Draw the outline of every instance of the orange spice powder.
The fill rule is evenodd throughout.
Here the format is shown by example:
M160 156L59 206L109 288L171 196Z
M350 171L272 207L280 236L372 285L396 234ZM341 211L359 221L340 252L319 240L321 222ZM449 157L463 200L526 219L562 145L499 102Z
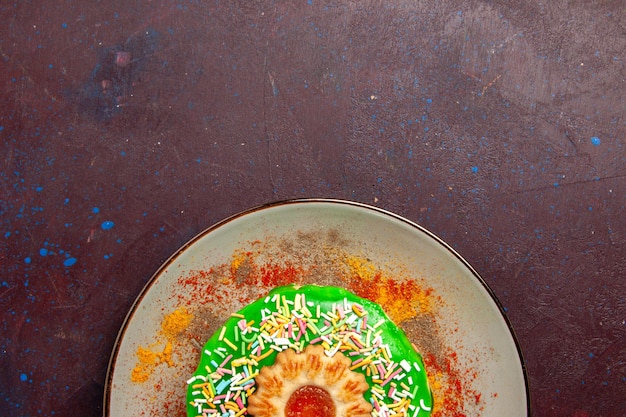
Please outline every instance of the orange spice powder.
M343 260L349 271L348 279L350 289L359 296L369 299L381 305L393 321L398 324L415 317L419 314L427 314L432 312L434 300L432 289L423 289L413 280L400 281L384 276L369 260L353 256L348 256Z
M160 333L165 340L157 341L153 347L144 348L143 346L139 346L136 352L137 362L131 373L131 382L141 383L146 382L157 366L164 363L171 367L175 365L172 355L173 351L173 345L178 337L189 325L193 317L184 307L180 307L171 313L166 315L162 320ZM156 346L164 346L157 350Z

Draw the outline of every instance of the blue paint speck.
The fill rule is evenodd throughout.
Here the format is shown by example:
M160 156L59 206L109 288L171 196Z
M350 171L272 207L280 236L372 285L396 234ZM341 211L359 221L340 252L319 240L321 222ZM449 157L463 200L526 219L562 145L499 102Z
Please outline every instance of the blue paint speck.
M30 257L26 257L25 259L24 257L24 261L26 264L30 264L32 260L31 259Z
M477 173L478 172L478 168L477 166L473 166L471 169L471 170L473 173Z
M100 211L101 210L97 207L94 207L92 210L93 213L99 213Z
M77 261L77 259L73 257L69 257L71 258L66 259L63 263L64 266L69 267L74 265Z
M592 137L591 138L591 143L595 146L599 146L601 143L601 141L599 137L594 136Z
M558 182L554 182L553 186L555 187L559 187L560 184Z
M45 248L41 248L39 252L41 256L47 256L48 254L48 250Z
M67 23L63 22L61 26L62 26L62 28L66 29L68 27Z
M11 234L11 232L6 232L4 236L5 238L9 238Z
M109 230L115 226L113 225L115 225L113 221L105 221L101 224L101 228L104 230Z
M23 383L24 382L28 380L28 375L24 373L20 374L20 379Z

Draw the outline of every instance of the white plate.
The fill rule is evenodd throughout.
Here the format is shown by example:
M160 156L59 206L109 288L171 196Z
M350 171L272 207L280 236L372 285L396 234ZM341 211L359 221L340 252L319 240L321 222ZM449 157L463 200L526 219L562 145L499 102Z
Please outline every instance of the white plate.
M435 361L427 371L433 375L431 387L442 415L453 416L462 411L468 415L487 417L524 417L530 415L527 380L519 348L509 324L492 292L466 261L440 239L416 224L386 211L361 204L335 200L296 200L256 208L229 218L198 235L169 259L150 280L131 309L120 332L110 361L104 399L104 416L153 415L184 415L186 383L198 363L201 345L230 314L268 291L274 283L251 282L249 278L273 269L290 267L301 272L292 276L305 281L348 287L360 278L354 276L359 270L362 275L374 273L398 283L413 281L417 288L429 291L430 310L400 324L420 351ZM130 373L139 363L138 348L143 347L152 352L161 352L168 341L172 346L171 362L143 366L150 374L146 382L132 382ZM183 307L194 319L175 339L162 333L161 327L165 317ZM361 269L353 268L356 261Z

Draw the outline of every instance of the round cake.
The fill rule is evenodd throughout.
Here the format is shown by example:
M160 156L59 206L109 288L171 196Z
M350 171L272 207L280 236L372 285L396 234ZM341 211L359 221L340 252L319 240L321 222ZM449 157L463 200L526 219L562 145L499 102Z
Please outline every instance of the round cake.
M311 285L301 286L289 285L273 289L268 295L248 305L230 317L226 322L205 344L197 370L187 382L187 413L189 417L214 415L221 416L287 417L312 415L321 416L430 416L433 401L422 359L401 329L392 322L378 304L359 297L343 288Z

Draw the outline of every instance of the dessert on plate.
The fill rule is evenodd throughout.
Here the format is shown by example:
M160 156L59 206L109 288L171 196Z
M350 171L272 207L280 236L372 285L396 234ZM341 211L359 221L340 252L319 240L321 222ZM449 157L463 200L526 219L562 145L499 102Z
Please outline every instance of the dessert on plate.
M304 417L430 416L433 401L422 359L402 330L391 321L379 305L338 287L309 285L303 286L289 285L273 289L268 295L232 314L226 322L205 344L197 370L188 381L187 400L188 417L203 416Z

